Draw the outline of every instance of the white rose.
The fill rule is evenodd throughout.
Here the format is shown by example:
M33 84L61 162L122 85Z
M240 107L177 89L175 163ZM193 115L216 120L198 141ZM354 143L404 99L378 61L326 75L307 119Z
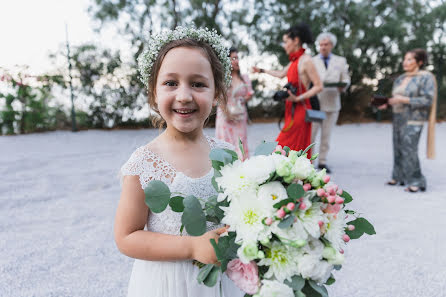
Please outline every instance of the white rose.
M304 156L299 156L296 160L292 169L292 174L297 178L303 180L307 178L314 170L314 168L309 159Z
M262 285L258 294L256 294L257 296L262 297L294 297L294 293L291 287L288 286L280 282L276 281L267 280L263 280Z
M271 215L275 214L276 209L272 206L282 200L287 199L288 197L285 187L279 182L278 181L274 181L263 185L259 187L258 193L257 196L260 201L265 204L265 207L269 208L271 212Z
M251 158L242 163L243 171L246 177L259 185L263 183L270 178L271 175L276 169L273 157L272 155L268 156L261 155L259 156L251 157Z
M309 255L305 255L298 261L298 270L302 277L307 279L311 279L318 283L323 284L327 281L330 276L331 272L333 269L333 265L324 260L320 260L318 256Z

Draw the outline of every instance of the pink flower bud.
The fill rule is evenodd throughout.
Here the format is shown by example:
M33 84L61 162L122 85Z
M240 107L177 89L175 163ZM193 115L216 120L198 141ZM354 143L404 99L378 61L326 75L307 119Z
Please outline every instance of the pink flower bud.
M350 237L346 234L344 234L343 237L344 242L349 242L350 241Z
M305 210L306 208L306 204L303 202L302 202L299 207L300 210Z
M336 199L336 196L330 195L327 197L327 201L330 203L334 203Z
M353 225L348 225L348 230L351 231L355 230L355 226Z
M269 217L265 219L266 226L267 224L268 226L272 224L273 222L272 218Z
M281 145L277 145L275 149L275 151L282 151L282 146Z
M317 196L322 197L325 195L325 190L321 188L320 188L318 189L317 190Z
M305 191L309 191L311 188L311 184L307 183L303 185L304 192Z
M343 198L338 196L337 198L336 196L335 203L338 204L343 204L344 203L344 199Z
M277 214L277 217L281 218L285 217L286 213L284 210L284 208L283 210L282 208L278 210L276 214Z
M329 187L328 189L328 193L331 195L335 196L336 194L336 189L333 187Z
M286 152L283 150L281 150L281 154L284 156L286 156Z
M323 179L324 183L328 183L330 181L330 177L331 176L327 175L326 176L325 175Z
M322 221L318 221L319 228L320 226L321 228L324 224L324 222Z
M342 254L344 254L344 250L342 249L341 249L338 251Z
M291 211L293 211L295 207L295 204L291 202L289 203L288 203L286 207Z
M343 194L343 190L339 188L337 192L338 195L342 195Z

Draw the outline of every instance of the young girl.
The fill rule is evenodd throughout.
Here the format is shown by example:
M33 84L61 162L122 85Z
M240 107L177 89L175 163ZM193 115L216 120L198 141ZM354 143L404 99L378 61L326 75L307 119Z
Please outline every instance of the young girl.
M225 297L244 296L224 274L221 284L211 288L198 284L197 279L199 268L193 264L192 259L206 264L218 262L209 239L217 239L227 229L208 225L208 232L201 236L196 237L180 234L181 214L173 212L169 207L163 212L159 214L152 213L145 203L144 189L150 180L159 180L165 182L172 192L179 192L185 195L193 195L205 199L216 194L211 182L213 172L209 156L210 150L216 147L229 148L228 143L204 136L203 127L217 101L224 106L226 102L225 88L230 81L230 61L218 35L214 32L203 29L192 29L178 28L152 38L146 51L140 56L139 63L141 76L149 91L149 104L162 118L166 127L163 133L146 145L137 149L123 166L121 172L123 177L121 198L118 207L115 222L115 240L119 249L123 254L136 259L133 268L128 290L128 296L173 297L217 297L222 292Z

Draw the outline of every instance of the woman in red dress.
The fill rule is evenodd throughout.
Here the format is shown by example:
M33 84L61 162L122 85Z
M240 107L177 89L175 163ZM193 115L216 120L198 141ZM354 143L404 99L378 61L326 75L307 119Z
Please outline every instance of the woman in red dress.
M285 102L285 120L283 128L278 136L276 140L283 146L287 146L294 150L298 151L307 147L311 144L311 122L305 122L305 117L306 109L312 109L308 99L318 93L322 90L322 84L316 69L313 63L310 55L306 54L302 44L313 42L311 32L307 24L302 23L288 29L283 36L283 45L284 49L289 56L290 63L282 70L266 70L261 68L253 67L254 72L264 73L281 78L287 76L288 82L298 89L296 96L290 91L288 91L289 95ZM308 90L310 82L314 85ZM307 155L311 157L311 150Z

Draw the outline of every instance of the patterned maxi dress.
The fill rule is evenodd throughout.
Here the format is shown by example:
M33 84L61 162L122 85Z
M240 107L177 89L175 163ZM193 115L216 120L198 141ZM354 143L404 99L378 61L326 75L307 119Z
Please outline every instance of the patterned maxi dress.
M198 266L193 265L192 260L174 261L150 261L135 259L128 287L128 297L197 297L201 296L212 297L241 297L245 294L236 287L234 283L224 274L221 279L221 283L211 288L197 283L197 277L199 270ZM135 151L121 169L121 176L130 175L138 175L143 190L151 180L160 180L167 184L171 192L179 192L185 195L192 195L205 199L217 194L211 182L215 170L211 169L205 176L198 178L191 178L177 170L166 161L143 145ZM149 211L145 230L167 234L180 235L181 221L181 213L173 212L169 206L164 212L156 214ZM211 148L232 148L229 144L217 139L207 137L208 142ZM220 227L208 222L207 231ZM183 236L189 236L184 230ZM223 294L220 296L220 285Z
M412 76L406 86L401 85L406 76L406 73L397 78L393 87L393 96L398 94L410 98L410 104L400 104L392 106L393 116L393 150L394 160L392 178L398 182L402 182L409 186L426 187L426 180L421 171L420 163L418 155L418 146L421 133L424 123L428 118L429 114L429 110L435 95L435 78L431 73L424 71L420 71L418 75Z
M247 112L244 97L253 93L252 85L247 75L243 75L242 79L244 83L234 88L231 87L228 91L228 110L231 110L231 106L238 105L242 110L241 114L237 116L237 119L230 121L226 115L220 107L217 109L216 126L216 137L227 142L232 144L235 148L240 158L242 157L239 147L239 139L241 139L245 153L245 158L249 157L247 130L248 115Z

